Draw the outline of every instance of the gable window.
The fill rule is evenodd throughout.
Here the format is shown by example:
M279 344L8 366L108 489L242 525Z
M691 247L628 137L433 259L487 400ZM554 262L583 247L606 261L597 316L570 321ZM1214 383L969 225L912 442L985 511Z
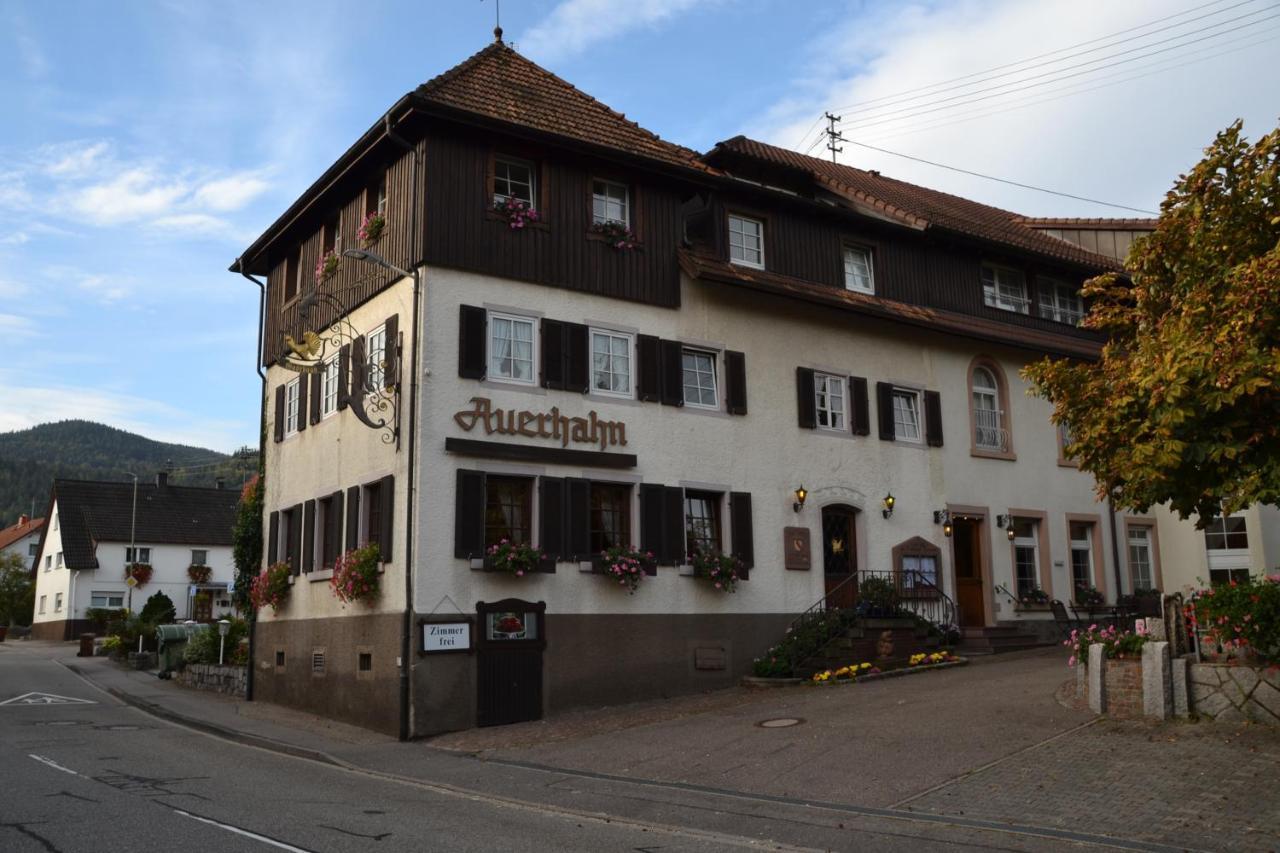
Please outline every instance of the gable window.
M716 376L716 358L714 354L707 351L684 349L682 354L684 402L688 405L703 408L718 408Z
M630 398L633 394L632 389L632 337L626 334L607 331L592 330L592 376L591 389L596 392Z
M322 375L321 390L321 413L322 417L330 415L337 411L337 405L339 381L339 360L336 356L325 363Z
M721 538L721 518L720 513L721 495L712 492L685 490L685 510L686 550L691 555L699 550L705 553L715 553L722 551Z
M1041 278L1038 283L1039 315L1043 318L1071 325L1079 325L1084 316L1084 305L1077 288L1061 280L1046 278Z
M846 427L845 381L844 377L814 372L815 412L818 427L836 431L844 431Z
M870 294L874 294L874 283L871 262L871 250L862 247L845 246L843 252L843 263L846 289Z
M487 378L523 384L533 384L535 376L534 363L534 321L530 318L492 313L489 317L489 360Z
M1217 518L1205 528L1204 534L1207 550L1247 550L1249 546L1246 522L1244 516L1236 515Z
M613 547L628 548L631 544L631 515L630 502L632 490L631 485L593 482L590 487L590 546L593 554L599 554Z
M763 237L764 223L758 220L730 214L728 218L729 248L730 262L763 269L764 265L764 256Z
M610 181L593 180L592 205L593 224L598 225L614 222L630 227L630 204L629 189L626 185Z
M191 549L191 565L196 566L208 566L208 551L205 549Z
M1070 556L1072 585L1078 602L1082 590L1090 589L1093 585L1093 555L1092 538L1093 534L1092 525L1084 522L1069 522Z
M530 478L498 476L488 476L485 481L485 549L506 540L513 543L532 543L532 513L534 480Z
M388 203L387 188L387 176L385 170L368 186L365 196L365 215L376 214L385 218L387 214Z
M285 416L285 435L292 435L298 431L299 415L300 378L295 378L286 385Z
M126 547L126 563L133 563L150 564L151 560L151 551L150 547Z
M995 377L989 368L980 366L973 369L971 390L974 424L974 443L977 448L991 450L1003 451L1008 449L1008 434L1004 424L1004 413L1001 407L1000 389Z
M984 264L982 268L982 276L984 296L984 302L987 306L1022 314L1029 314L1030 301L1028 297L1025 278L1021 271L1006 267Z
M1152 529L1146 526L1132 526L1127 530L1129 565L1133 590L1135 591L1155 588L1153 566Z
M123 608L125 597L124 592L101 591L91 591L90 607L97 608Z
M894 438L903 441L919 443L922 439L922 434L920 418L920 395L918 391L896 387L891 391L894 425Z
M1013 522L1014 531L1013 548L1017 598L1022 599L1039 587L1038 578L1039 553L1038 523L1035 519L1015 518Z
M519 200L531 207L535 207L536 187L534 166L531 162L500 155L495 158L494 171L493 202L498 204L511 200Z
M62 568L64 565L64 557L63 552L58 552L56 555L56 559L55 568Z
M289 255L285 265L283 287L283 301L287 304L296 298L301 289L302 277L301 250L299 246Z

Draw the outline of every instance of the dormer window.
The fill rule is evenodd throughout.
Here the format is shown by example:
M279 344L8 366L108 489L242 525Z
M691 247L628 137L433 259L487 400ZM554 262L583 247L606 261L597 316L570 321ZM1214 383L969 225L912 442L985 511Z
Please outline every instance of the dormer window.
M730 213L728 217L729 257L732 263L761 269L765 267L764 256L763 235L764 225L762 221Z
M534 166L531 162L502 155L495 157L494 168L493 201L496 205L511 200L518 200L535 209L536 185Z
M1077 288L1064 281L1050 278L1042 278L1038 280L1039 315L1043 318L1071 325L1079 325L1085 313L1082 299Z
M1030 301L1028 297L1025 277L1021 271L1012 268L983 263L982 276L985 305L1007 311L1029 315Z
M593 224L600 226L614 221L630 228L630 205L629 188L624 184L603 180L594 180L592 194Z

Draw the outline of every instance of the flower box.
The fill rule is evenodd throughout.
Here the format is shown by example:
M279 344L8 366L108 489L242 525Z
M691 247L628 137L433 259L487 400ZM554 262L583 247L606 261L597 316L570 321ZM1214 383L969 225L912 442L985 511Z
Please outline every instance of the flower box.
M198 565L194 564L188 567L187 573L191 582L195 584L202 584L206 583L210 580L212 573L211 567L207 565Z

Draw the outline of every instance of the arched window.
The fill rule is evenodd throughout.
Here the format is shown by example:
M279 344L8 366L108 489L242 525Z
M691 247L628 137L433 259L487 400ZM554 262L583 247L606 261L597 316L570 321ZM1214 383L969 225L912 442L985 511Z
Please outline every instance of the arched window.
M1005 426L1000 389L994 376L987 367L976 367L972 374L972 404L974 423L974 441L977 448L988 450L1003 451L1008 450L1008 434Z

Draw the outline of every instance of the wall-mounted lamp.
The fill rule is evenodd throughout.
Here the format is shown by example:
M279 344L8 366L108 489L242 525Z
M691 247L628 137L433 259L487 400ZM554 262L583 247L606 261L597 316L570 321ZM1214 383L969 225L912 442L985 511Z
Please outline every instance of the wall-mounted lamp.
M807 490L801 485L794 491L795 501L793 504L793 511L798 513L803 508L807 495Z
M890 491L883 499L884 508L882 512L883 517L887 519L892 516L896 500Z
M1009 541L1014 541L1016 534L1013 519L1011 515L1006 514L997 516L997 525L1004 528Z
M954 530L950 512L945 510L934 511L933 515L934 523L942 525L944 537L950 538Z

